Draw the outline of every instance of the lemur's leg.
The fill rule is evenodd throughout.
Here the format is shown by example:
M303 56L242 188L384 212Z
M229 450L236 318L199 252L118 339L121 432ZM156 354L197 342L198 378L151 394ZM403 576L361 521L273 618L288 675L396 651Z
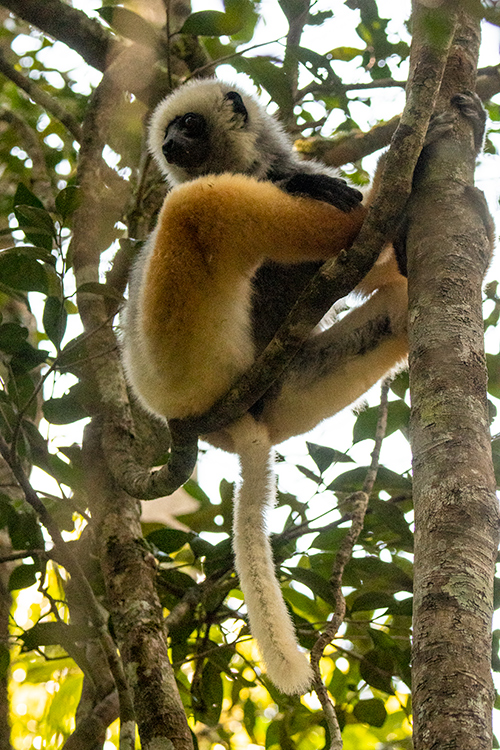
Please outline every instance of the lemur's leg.
M322 420L335 414L358 399L382 377L392 369L403 363L407 354L407 281L401 277L398 281L381 288L361 306L356 308L335 324L306 343L285 374L279 385L262 402L260 416L256 411L256 417L265 423L272 443L277 444L291 436L303 433L311 429Z

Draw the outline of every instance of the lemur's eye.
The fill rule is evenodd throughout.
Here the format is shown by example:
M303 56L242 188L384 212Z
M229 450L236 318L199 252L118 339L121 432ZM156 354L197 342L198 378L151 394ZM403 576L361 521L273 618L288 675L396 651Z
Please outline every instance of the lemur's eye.
M202 135L206 128L205 118L199 114L189 112L182 117L181 124L182 129L190 136L194 137Z

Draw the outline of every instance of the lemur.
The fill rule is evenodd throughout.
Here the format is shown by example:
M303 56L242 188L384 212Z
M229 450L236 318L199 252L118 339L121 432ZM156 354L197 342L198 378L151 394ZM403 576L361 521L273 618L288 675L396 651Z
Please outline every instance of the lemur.
M300 293L321 263L352 244L366 215L361 193L339 178L335 171L313 161L302 161L279 123L253 98L240 89L213 79L186 83L158 105L149 125L149 149L172 189L165 198L156 227L137 258L131 277L124 324L123 359L129 384L146 409L167 419L201 415L224 395L267 345ZM244 595L252 634L256 639L270 679L284 693L304 693L311 684L312 670L299 645L275 575L271 548L265 526L265 514L275 497L273 445L307 431L361 397L374 383L405 360L407 353L407 283L404 274L404 254L388 246L356 291L368 299L326 330L310 337L278 384L244 418L205 438L211 443L240 455L241 481L236 492L233 537L236 569ZM476 129L484 132L484 116ZM475 99L473 109L483 111Z

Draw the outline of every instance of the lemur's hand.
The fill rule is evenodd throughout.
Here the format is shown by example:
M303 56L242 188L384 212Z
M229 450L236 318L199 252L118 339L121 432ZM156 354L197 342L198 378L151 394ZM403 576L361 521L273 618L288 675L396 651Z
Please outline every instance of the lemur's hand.
M362 193L358 190L349 186L345 180L320 174L299 173L288 179L283 181L281 184L282 189L289 193L311 198L331 204L340 210L346 213L358 207L363 198Z

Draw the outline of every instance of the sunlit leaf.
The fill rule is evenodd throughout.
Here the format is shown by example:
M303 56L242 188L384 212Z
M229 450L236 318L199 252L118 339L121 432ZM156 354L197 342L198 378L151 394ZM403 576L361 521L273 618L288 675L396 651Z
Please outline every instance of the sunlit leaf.
M360 722L367 723L373 726L382 727L385 721L387 714L383 700L373 698L372 699L360 700L355 706L353 712L354 715Z
M231 15L215 10L204 10L192 14L186 19L180 33L204 36L230 36L237 33L241 29L243 25L240 19Z
M148 22L145 18L129 9L121 6L109 6L98 8L99 15L120 34L140 44L147 46L154 46L158 44L160 36L159 31L154 25Z

